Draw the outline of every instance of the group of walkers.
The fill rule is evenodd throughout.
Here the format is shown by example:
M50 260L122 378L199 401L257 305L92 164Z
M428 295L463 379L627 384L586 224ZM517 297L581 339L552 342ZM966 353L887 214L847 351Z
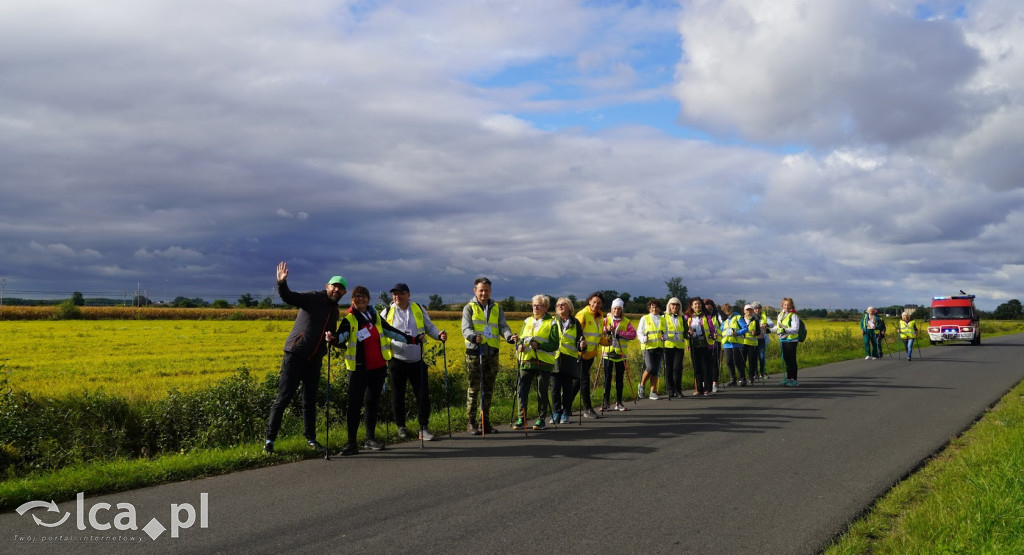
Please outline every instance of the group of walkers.
M886 322L878 315L878 311L874 306L869 306L862 317L860 323L866 360L875 360L881 358L883 353L883 345L886 334ZM913 310L905 309L901 314L898 329L900 344L905 349L906 359L909 363L912 359L914 345L919 331L919 322L912 318Z
M614 298L605 314L605 299L600 292L590 294L578 312L569 298L557 298L552 316L547 295L535 295L531 301L531 314L517 334L508 324L503 310L491 299L492 283L482 276L473 283L473 298L463 308L461 328L465 346L468 432L474 435L498 434L490 415L502 341L513 344L519 371L513 429L543 429L548 424L570 423L576 396L580 395L580 417L597 418L606 411L623 411L623 378L628 376L626 351L629 341L639 341L644 364L636 395L657 400L663 368L670 398L691 394L682 382L684 353L688 348L694 373L693 396L706 397L718 392L719 361L724 360L729 371L729 386L744 386L766 378L765 351L769 336L775 334L780 342L786 373L782 386L798 387L796 354L801 327L792 298L784 298L777 319L770 320L758 301L744 306L741 314L725 303L720 309L711 299L691 298L686 303L674 297L667 301L665 313L659 300L648 301L648 311L635 326L623 313L624 300ZM316 397L323 361L331 346L341 348L349 385L346 413L348 438L339 455L352 455L360 452L356 440L361 413L365 415L364 449L383 449L374 435L381 393L388 379L393 411L401 438L411 436L405 426L405 387L411 384L417 403L418 439L430 442L427 366L423 360L424 335L445 342L449 338L432 323L426 310L410 300L409 286L400 282L391 289L392 303L380 314L371 306L368 288L355 286L347 313L339 315L338 303L347 292L347 282L341 275L330 278L323 291L296 293L287 286L288 268L284 261L277 266L277 292L283 301L300 309L284 349L277 394L268 419L264 451L272 453L284 410L301 384L304 434L309 448L326 452L315 436ZM604 386L602 403L596 411L591 399L591 370L600 359ZM529 393L536 385L538 414L532 425L526 421ZM615 379L615 404L611 400L613 375Z

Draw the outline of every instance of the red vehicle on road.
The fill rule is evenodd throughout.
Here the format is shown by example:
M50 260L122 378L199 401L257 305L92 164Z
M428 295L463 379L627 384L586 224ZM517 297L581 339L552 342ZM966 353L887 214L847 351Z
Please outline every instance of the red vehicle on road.
M981 341L979 315L974 303L975 295L966 295L940 296L933 297L928 331L930 342L934 344L953 341L961 341L968 342L972 345L979 345Z

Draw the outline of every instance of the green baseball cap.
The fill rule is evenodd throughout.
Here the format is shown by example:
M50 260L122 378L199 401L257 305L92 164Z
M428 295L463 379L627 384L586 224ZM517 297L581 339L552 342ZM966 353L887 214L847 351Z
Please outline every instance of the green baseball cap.
M336 284L340 284L343 288L347 289L347 282L344 277L339 275L331 277L327 283L329 285Z

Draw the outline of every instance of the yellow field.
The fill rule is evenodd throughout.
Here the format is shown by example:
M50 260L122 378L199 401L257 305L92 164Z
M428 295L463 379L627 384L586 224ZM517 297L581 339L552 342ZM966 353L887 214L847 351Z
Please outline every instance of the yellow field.
M69 391L100 389L132 399L162 398L172 386L184 391L197 389L229 375L241 367L247 367L258 378L279 368L284 341L293 322L284 320L21 320L0 322L0 331L3 337L0 365L4 365L13 388L43 395L58 396ZM854 352L860 345L859 323L808 320L809 342L801 347L801 360L814 363L815 342L830 351ZM465 354L458 320L436 320L436 324L449 333L448 370L450 378L457 379L463 375ZM431 373L442 374L442 361L438 341L427 345L428 361L432 350L437 353ZM501 362L504 368L514 368L511 346L503 344ZM509 318L513 331L519 332L520 321ZM842 336L841 345L835 342L837 335ZM630 351L639 351L634 341ZM928 342L922 334L922 346Z

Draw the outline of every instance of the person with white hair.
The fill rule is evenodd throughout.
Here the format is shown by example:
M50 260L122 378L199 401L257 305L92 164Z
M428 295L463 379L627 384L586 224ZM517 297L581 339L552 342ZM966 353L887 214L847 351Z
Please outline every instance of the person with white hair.
M863 342L865 353L865 360L877 359L881 357L881 340L885 332L885 324L883 319L878 316L878 311L873 306L869 306L866 310L862 318L860 325L862 332Z
M519 413L512 428L523 430L526 426L529 389L536 383L537 389L538 418L533 426L534 430L543 429L548 415L549 405L548 391L559 347L559 336L558 325L548 311L550 304L547 295L537 294L531 300L532 316L525 320L517 345L519 372Z
M683 396L682 377L686 344L685 336L686 328L686 321L682 314L682 304L679 298L673 296L668 302L665 316L666 330L666 339L664 345L665 361L667 384L670 398Z

